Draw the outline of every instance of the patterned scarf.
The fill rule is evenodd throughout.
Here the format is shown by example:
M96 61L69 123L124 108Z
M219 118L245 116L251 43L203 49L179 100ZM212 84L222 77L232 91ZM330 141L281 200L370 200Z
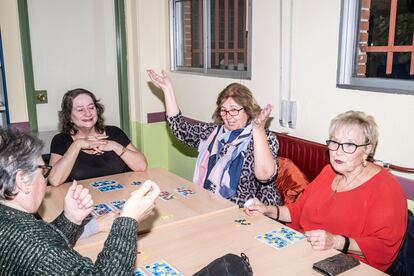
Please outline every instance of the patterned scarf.
M210 135L207 140L201 141L198 149L199 153L196 164L193 180L193 182L209 190L212 185L214 193L218 193L225 198L230 198L235 195L239 182L242 168L247 148L250 142L252 135L252 127L250 123L244 129L231 131L226 131L224 126L218 126ZM221 156L222 149L227 149L225 154Z

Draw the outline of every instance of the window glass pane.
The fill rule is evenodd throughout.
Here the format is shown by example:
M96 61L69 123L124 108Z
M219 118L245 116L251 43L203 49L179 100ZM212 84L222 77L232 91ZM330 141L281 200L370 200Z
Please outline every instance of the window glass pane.
M401 53L397 52L393 54L392 74L386 74L386 67L387 53L368 53L367 58L367 69L366 76L369 77L385 78L396 79L414 79L413 75L410 76L410 63L411 53Z
M395 38L395 45L412 45L413 43L414 21L414 0L404 1L399 0L398 3L396 23L397 28Z
M355 75L360 78L374 78L397 79L413 79L414 75L414 67L412 64L412 53L414 50L413 34L414 30L414 12L412 7L406 1L382 0L372 0L370 1L361 1L360 19L359 26L359 49L357 61L355 68Z
M211 68L216 69L238 70L247 71L246 59L247 55L247 47L245 31L246 22L246 0L211 0L211 29L212 33L211 50Z
M391 0L371 0L371 6L369 20L368 41L368 45L373 46L380 46L387 45L388 42L389 24L390 8Z
M174 44L173 55L173 67L182 70L186 70L200 72L199 70L192 70L188 67L208 69L203 72L218 74L223 74L214 70L209 71L209 69L216 69L233 71L237 72L227 72L223 73L225 76L235 76L240 73L236 71L250 72L247 63L250 55L248 47L248 33L246 26L251 25L246 23L247 17L248 0L171 0L171 6L173 16L169 18L173 25L172 32ZM208 10L203 10L206 4L208 5ZM244 73L242 77L250 77ZM210 31L206 35L203 31ZM203 23L207 23L207 29ZM204 55L208 55L207 60Z
M176 65L178 66L202 68L204 64L203 51L203 17L202 0L187 0L183 1L174 1L174 7L176 34L175 38L176 40Z

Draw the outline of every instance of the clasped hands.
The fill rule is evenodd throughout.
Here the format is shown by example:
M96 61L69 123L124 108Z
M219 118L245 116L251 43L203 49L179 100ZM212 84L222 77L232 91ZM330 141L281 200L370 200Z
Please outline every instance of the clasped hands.
M111 140L105 140L109 137L107 136L87 136L89 137L82 138L78 138L74 141L79 144L80 150L84 151L89 154L99 155L102 154L107 151L113 151L118 147L123 147L116 142Z

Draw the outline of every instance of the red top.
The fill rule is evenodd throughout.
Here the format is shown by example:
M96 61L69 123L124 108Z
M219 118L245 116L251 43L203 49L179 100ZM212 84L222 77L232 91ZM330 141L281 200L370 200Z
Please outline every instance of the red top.
M351 254L350 255L382 271L386 270L396 258L406 230L407 220L407 202L404 193L395 177L383 168L375 175L365 183L349 191L333 193L331 186L336 174L330 165L327 165L315 180L308 185L303 194L295 203L287 205L292 219L291 227L301 231L316 230L321 229L337 235L344 235L355 240L366 258L364 258Z

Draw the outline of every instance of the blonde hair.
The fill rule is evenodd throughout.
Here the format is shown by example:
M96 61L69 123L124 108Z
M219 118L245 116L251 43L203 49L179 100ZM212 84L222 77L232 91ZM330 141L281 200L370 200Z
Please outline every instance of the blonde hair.
M216 103L217 107L213 114L212 118L216 124L224 124L221 115L220 117L221 104L229 98L232 98L237 104L241 105L248 116L248 122L249 122L260 114L261 110L260 106L258 105L251 92L247 87L241 84L237 83L232 83L223 89L218 96Z
M372 116L360 111L348 111L338 115L331 121L329 131L329 136L332 137L333 133L338 129L344 127L355 127L353 126L359 127L362 131L365 138L365 143L373 145L371 151L369 155L371 158L374 155L378 139L378 127L373 116Z

